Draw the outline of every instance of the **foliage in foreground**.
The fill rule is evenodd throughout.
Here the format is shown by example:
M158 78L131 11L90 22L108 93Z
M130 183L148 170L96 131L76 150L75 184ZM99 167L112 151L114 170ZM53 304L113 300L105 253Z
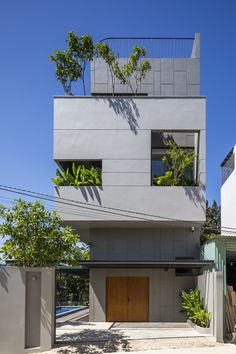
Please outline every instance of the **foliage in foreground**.
M204 299L200 297L200 291L197 287L195 290L191 290L188 292L182 291L181 295L182 305L183 309L186 311L188 319L190 319L192 322L201 327L209 327L209 322L211 317L211 313L206 311L204 303Z
M31 267L40 266L53 266L63 264L72 264L81 259L84 251L79 248L78 243L80 240L79 235L75 233L71 227L62 227L62 221L55 211L51 213L49 210L47 210L41 201L29 202L18 198L12 208L8 208L0 204L0 218L2 222L0 225L0 235L6 239L1 249L4 259L12 260L14 265Z
M57 186L98 186L102 184L101 173L101 168L91 166L91 168L87 168L83 165L76 166L74 162L71 167L72 168L68 168L64 171L60 171L58 168L56 172L56 177L55 177L51 179L53 183Z
M210 207L208 202L207 200L206 207L206 220L202 227L201 228L200 243L202 244L206 241L211 239L215 237L221 233L221 208L217 203L215 199Z
M179 146L173 139L168 139L167 141L168 151L167 149L168 159L165 155L162 159L165 166L166 171L164 176L160 176L154 177L153 184L159 186L182 186L193 185L194 183L193 181L186 178L186 174L192 169L193 169L193 165L195 157L195 153L192 151L186 151Z

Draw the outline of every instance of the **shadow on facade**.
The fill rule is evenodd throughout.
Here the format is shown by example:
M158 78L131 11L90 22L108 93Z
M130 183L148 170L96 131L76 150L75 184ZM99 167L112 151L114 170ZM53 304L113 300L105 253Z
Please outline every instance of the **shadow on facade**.
M10 275L9 274L6 269L7 268L1 267L0 270L0 286L3 287L6 292L8 292L8 279Z
M184 187L185 193L194 204L195 206L199 207L199 204L204 211L205 211L205 205L206 201L205 196L205 192L204 188L200 186L198 187L191 187L187 186L189 187Z
M110 108L112 108L117 116L121 116L124 120L126 120L129 125L131 131L136 135L138 134L138 126L139 128L138 120L140 116L139 110L136 104L132 98L125 99L121 97L117 97L109 98L111 97L102 98L102 100L106 103L108 103ZM100 98L96 100L101 100L101 98Z

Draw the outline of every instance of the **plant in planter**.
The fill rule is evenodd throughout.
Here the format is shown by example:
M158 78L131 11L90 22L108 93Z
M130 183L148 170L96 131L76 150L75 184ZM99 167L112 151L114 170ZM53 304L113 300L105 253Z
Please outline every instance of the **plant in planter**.
M101 56L107 65L110 71L112 83L112 87L113 95L115 94L115 77L119 80L121 84L127 85L130 89L133 95L137 95L140 85L142 81L145 77L146 73L151 70L151 63L147 60L141 63L140 59L145 57L146 53L146 49L142 47L138 46L133 46L133 53L129 54L129 62L122 67L119 66L119 58L115 54L113 50L105 43L100 42L96 44L96 51L97 55Z
M126 84L134 95L137 95L140 85L142 81L145 77L147 72L151 70L151 65L148 59L142 62L141 63L140 59L146 57L146 49L142 47L138 46L133 46L133 53L130 53L128 63L123 66L124 67L120 67L117 61L113 64L113 68L115 77L119 79L121 84ZM135 84L131 83L133 78L134 83Z
M185 311L186 311L188 319L198 326L207 328L208 326L209 328L209 322L211 317L211 313L206 311L204 303L204 299L200 297L200 290L197 288L195 289L185 293L184 289L181 294L182 306Z
M162 159L165 166L166 171L164 176L155 176L153 180L153 184L159 186L183 186L194 185L194 181L190 178L188 179L186 176L187 171L193 168L193 165L195 157L195 153L192 151L186 151L179 146L173 139L168 139L167 141L168 151L167 149L168 159L165 155Z
M56 186L98 186L102 184L101 172L101 168L91 166L91 168L87 168L83 165L79 165L77 166L73 161L71 168L68 167L65 171L60 171L58 168L56 172L56 177L55 177L51 179Z

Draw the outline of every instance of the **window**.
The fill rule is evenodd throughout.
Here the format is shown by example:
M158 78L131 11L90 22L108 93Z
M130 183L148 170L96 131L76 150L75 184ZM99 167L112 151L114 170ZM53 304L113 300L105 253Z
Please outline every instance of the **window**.
M57 160L58 168L56 172L56 176L50 180L58 187L63 186L72 186L76 187L85 186L102 186L102 160Z
M174 164L169 154L170 148L170 144L176 144L181 151L185 154L189 154L192 156L192 160L191 164L187 165L184 170L184 174L181 179L177 185L196 185L197 181L198 155L198 139L199 133L192 131L152 131L151 142L151 157L152 161L151 166L152 169L151 174L151 184L154 185L157 183L155 181L156 177L165 176L167 171L172 171L173 174ZM163 158L167 160L164 163ZM167 183L162 185L168 185Z

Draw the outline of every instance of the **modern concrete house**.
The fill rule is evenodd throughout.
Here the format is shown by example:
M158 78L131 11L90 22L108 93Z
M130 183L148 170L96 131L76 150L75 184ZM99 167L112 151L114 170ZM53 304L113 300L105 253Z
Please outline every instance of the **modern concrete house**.
M108 67L100 57L91 62L91 96L57 96L54 100L54 159L62 169L73 163L97 166L102 169L102 186L67 186L56 188L56 196L70 200L72 205L66 205L58 209L60 216L80 233L82 240L90 244L91 250L91 260L82 264L90 270L90 321L185 321L185 316L181 311L180 295L181 289L195 288L196 278L202 267L208 265L208 261L200 260L200 233L199 229L205 220L205 110L206 98L200 95L200 37L197 33L194 38L164 39L142 39L143 46L147 48L151 43L153 51L146 51L152 67L141 84L137 95L133 96L129 88L115 80L115 96L112 96L111 76ZM171 137L183 150L195 152L195 160L191 172L192 185L176 186L161 186L153 185L154 176L160 176L166 173L162 158L168 155L166 137ZM121 64L127 62L129 52L119 55ZM125 38L119 40L127 43ZM156 51L153 43L157 43Z

